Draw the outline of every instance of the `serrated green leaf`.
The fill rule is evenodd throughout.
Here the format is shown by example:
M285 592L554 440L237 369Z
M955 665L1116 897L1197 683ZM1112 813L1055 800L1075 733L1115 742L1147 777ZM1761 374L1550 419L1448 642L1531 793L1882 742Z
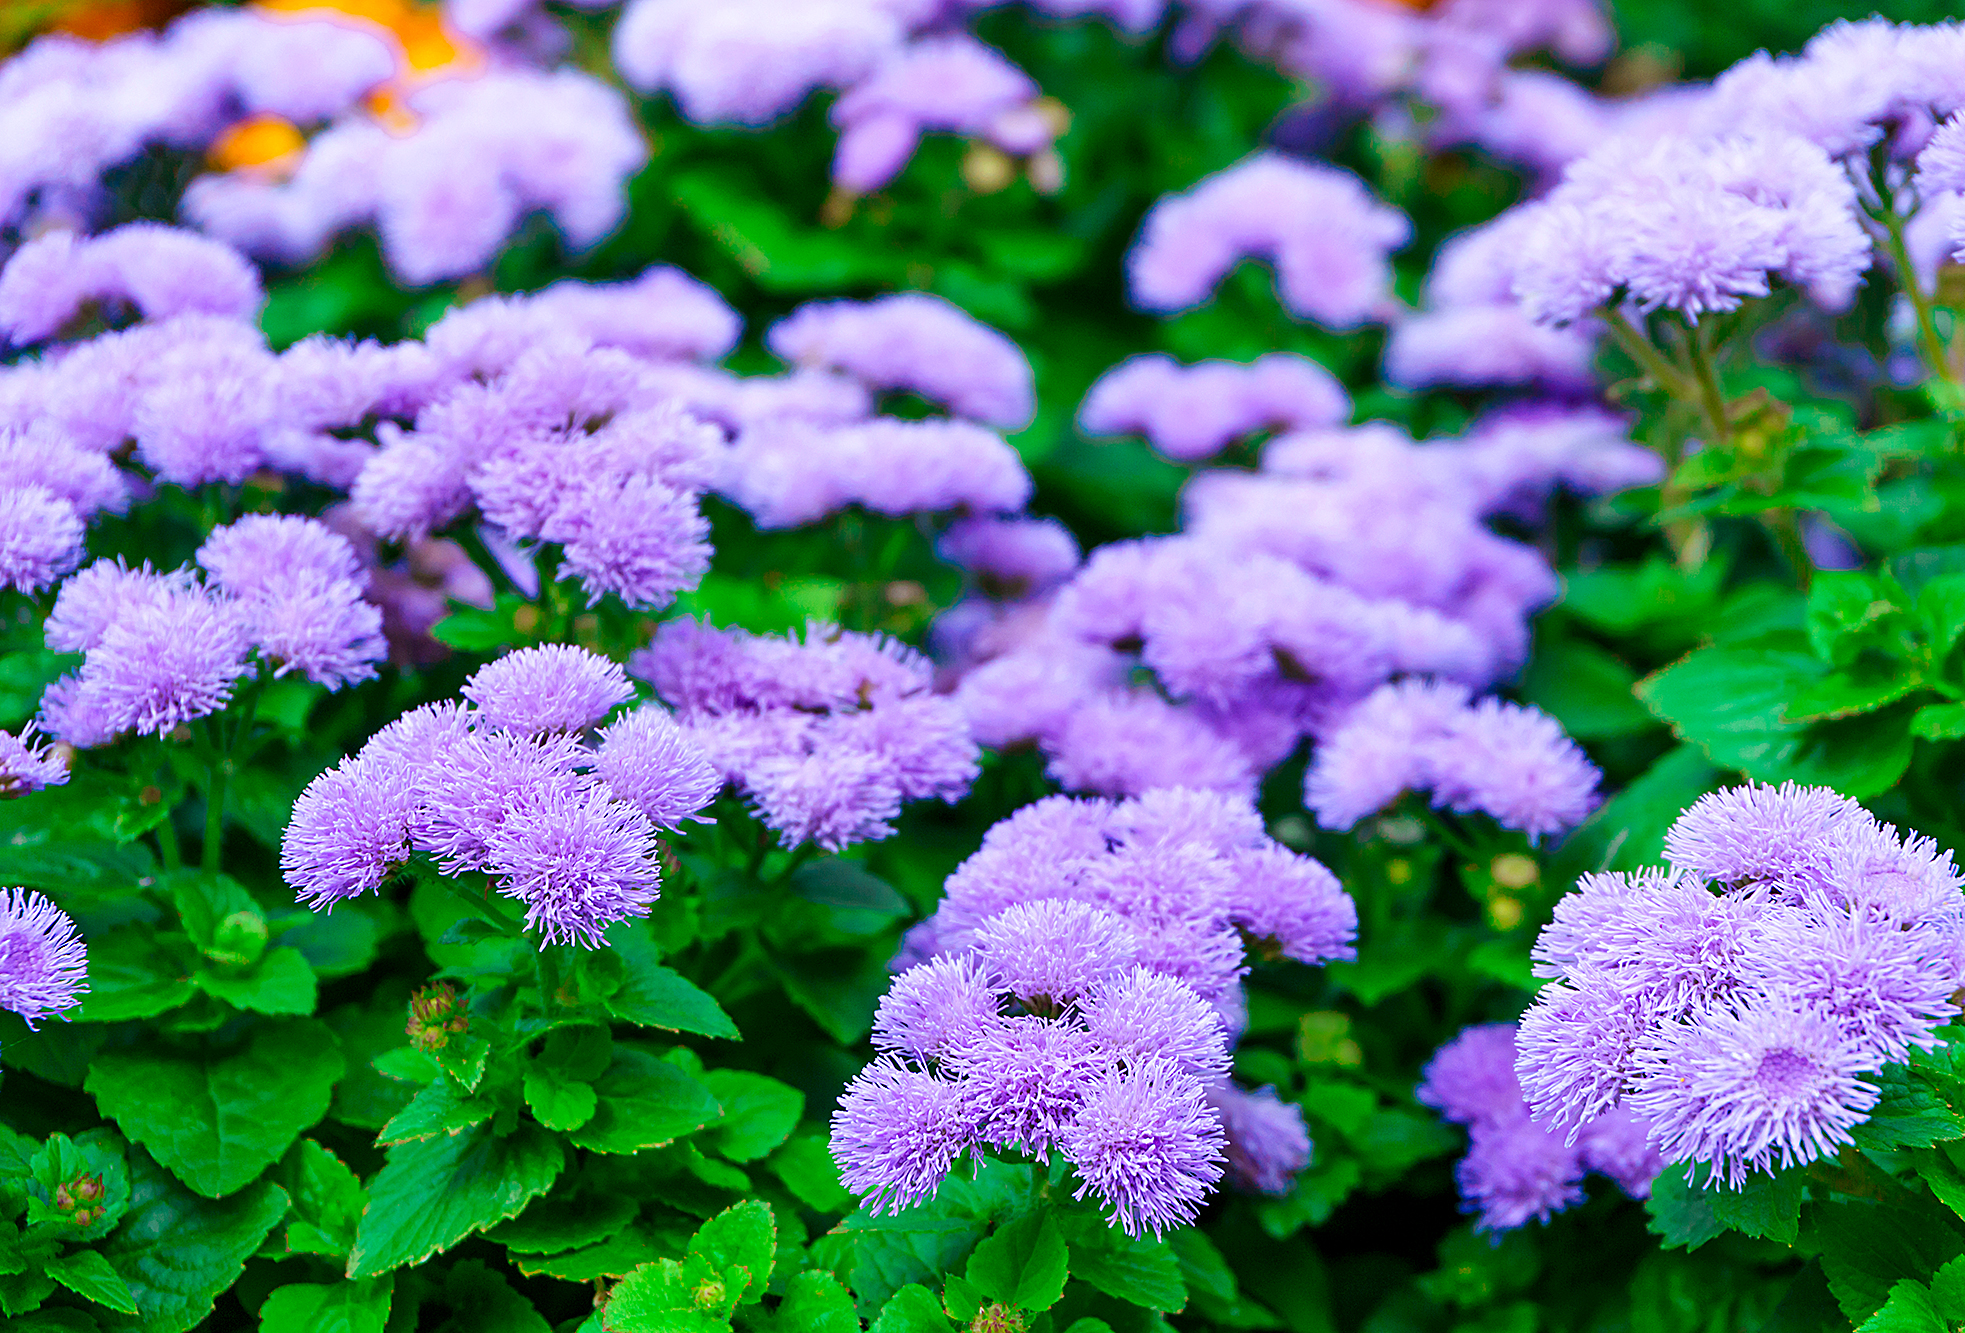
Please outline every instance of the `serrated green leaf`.
M775 1327L778 1333L860 1333L861 1323L852 1298L830 1273L822 1270L813 1270L797 1274L788 1284L785 1296L778 1309Z
M466 1260L452 1266L444 1280L444 1297L459 1326L474 1333L551 1333L551 1327L529 1300L514 1289L501 1274L492 1270L482 1260Z
M467 1235L522 1212L528 1202L549 1190L565 1162L560 1143L550 1132L523 1124L501 1139L483 1124L455 1135L392 1146L386 1163L368 1185L370 1203L362 1218L349 1259L349 1277L371 1277L422 1260L453 1245Z
M291 1149L282 1165L282 1181L292 1200L287 1233L287 1249L292 1252L320 1253L335 1258L345 1257L368 1197L358 1178L335 1154L312 1139L302 1139Z
M743 1269L748 1276L746 1285L736 1298L737 1303L750 1303L762 1299L774 1262L777 1228L771 1209L762 1201L750 1200L732 1207L705 1222L690 1243L689 1254L701 1257L714 1271L723 1271L735 1266Z
M1797 1240L1805 1171L1797 1167L1772 1175L1760 1172L1752 1173L1739 1191L1717 1186L1707 1191L1714 1219L1723 1225L1753 1237L1793 1244Z
M749 1162L765 1156L784 1142L801 1118L805 1103L804 1093L768 1076L737 1070L712 1070L705 1074L704 1083L724 1112L705 1138L705 1146L736 1162Z
M721 1302L727 1284L721 1275L706 1279L685 1270L683 1265L672 1260L660 1259L632 1270L610 1293L608 1302L601 1312L602 1328L608 1333L718 1333L731 1327Z
M1893 1285L1883 1306L1860 1324L1857 1333L1950 1333L1950 1326L1940 1314L1929 1289L1914 1280L1901 1280Z
M111 1022L153 1017L188 1003L198 993L191 979L193 956L188 948L181 950L161 946L146 929L127 926L89 939L89 989L75 1017L86 1022Z
M250 1256L288 1209L288 1195L270 1181L261 1181L218 1201L191 1194L139 1147L130 1152L132 1206L121 1227L99 1246L101 1254L128 1285L143 1333L183 1333L210 1313L216 1296L236 1282Z
M486 1231L486 1238L521 1253L556 1254L597 1244L618 1234L634 1220L639 1206L625 1194L600 1194L550 1195L535 1201L520 1215Z
M101 1111L194 1190L213 1199L227 1195L254 1179L327 1111L334 1082L343 1074L344 1062L333 1033L315 1019L289 1019L259 1023L244 1047L218 1057L191 1057L157 1046L109 1050L98 1057L85 1084Z
M1003 1225L977 1245L968 1262L966 1276L985 1296L1035 1313L1048 1309L1061 1296L1070 1268L1070 1251L1054 1220L1047 1213L1022 1218Z
M576 1145L601 1153L630 1153L664 1144L715 1121L721 1112L709 1089L675 1066L637 1048L617 1045L610 1067L593 1085L599 1101L593 1118L570 1136Z
M341 1282L330 1284L296 1284L280 1287L269 1293L260 1310L259 1333L383 1333L392 1309L393 1277Z
M592 1120L598 1105L598 1097L592 1085L565 1077L552 1068L535 1066L526 1071L523 1080L523 1096L535 1118L547 1128L560 1131L576 1130Z
M123 1313L136 1314L138 1309L128 1284L97 1251L79 1248L54 1256L46 1261L46 1271L56 1282L88 1300Z
M953 1333L951 1322L941 1303L929 1289L919 1284L910 1284L901 1288L884 1304L868 1333Z
M654 963L641 963L629 968L620 988L606 998L609 1013L620 1020L641 1026L735 1040L741 1035L733 1022L712 997L671 969Z
M1727 1228L1716 1213L1711 1192L1691 1185L1685 1164L1671 1164L1654 1179L1646 1209L1650 1216L1648 1230L1660 1237L1663 1248L1696 1250L1722 1233Z
M298 948L280 946L269 951L254 965L235 974L202 968L192 979L199 988L236 1008L269 1015L303 1015L312 1013L316 1005L317 987L314 971Z
M622 1278L643 1265L681 1252L679 1245L664 1253L664 1247L645 1229L630 1225L600 1243L554 1254L537 1256L519 1253L514 1260L519 1271L528 1276L549 1276L575 1282L591 1282L604 1278Z
M1165 1241L1129 1237L1119 1229L1103 1225L1103 1219L1088 1218L1073 1227L1071 1235L1070 1273L1110 1296L1150 1310L1171 1314L1185 1308L1187 1292L1177 1256Z
M821 1138L800 1136L789 1140L770 1156L768 1164L784 1185L798 1200L816 1211L829 1212L845 1208L853 1197L840 1182L838 1168L825 1141Z

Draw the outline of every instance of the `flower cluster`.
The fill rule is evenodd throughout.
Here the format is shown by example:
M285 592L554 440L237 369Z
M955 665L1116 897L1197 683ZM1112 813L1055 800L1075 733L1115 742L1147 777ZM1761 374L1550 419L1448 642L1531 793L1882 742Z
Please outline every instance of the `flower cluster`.
M993 826L979 850L950 875L938 911L909 933L899 964L909 965L889 1002L898 1005L908 976L941 975L957 960L981 957L1030 1012L1053 1018L1079 997L1099 967L1143 968L1165 983L1177 983L1207 1007L1228 1041L1242 1026L1241 982L1251 958L1319 964L1352 956L1356 910L1332 874L1316 860L1290 852L1267 837L1255 808L1246 800L1200 790L1166 787L1123 802L1046 797ZM1281 1193L1309 1159L1309 1141L1299 1113L1266 1090L1251 1094L1228 1084L1223 1070L1207 1081L1206 1093L1225 1130L1229 1167L1238 1184ZM1007 922L1054 924L1059 933L1053 943L1005 950L994 947ZM994 1076L988 1061L977 1063L972 1080L985 1087ZM1023 1107L1026 1094L1010 1088L1004 1106Z
M1560 904L1533 951L1539 974L1553 978L1521 1022L1517 1069L1537 1121L1571 1133L1617 1106L1642 1119L1665 1160L1709 1167L1713 1178L1737 1189L1751 1173L1805 1164L1844 1145L1878 1101L1874 1072L1938 1044L1937 1028L1958 1014L1952 997L1965 981L1965 902L1952 860L1925 837L1904 837L1827 788L1746 785L1707 796L1684 813L1666 837L1667 870L1589 876Z
M314 779L299 799L282 843L282 869L298 896L321 909L376 888L415 853L427 855L445 875L485 874L500 892L524 905L526 925L545 943L578 942L595 948L610 924L646 913L660 886L657 828L673 829L711 803L723 782L714 767L662 711L645 705L592 732L634 693L618 665L574 646L549 645L512 652L478 670L463 687L467 702L418 707L375 734L360 752Z
M74 1007L87 989L87 953L73 920L41 894L16 888L0 888L0 1008L18 1014L32 1030L40 1019Z
M931 667L916 652L884 638L813 624L802 638L755 635L686 619L667 622L628 667L675 710L683 733L707 755L717 770L751 799L759 816L788 847L808 840L833 851L847 844L890 836L904 801L931 798L954 800L965 794L978 773L978 750L959 709L933 692Z
M1469 1149L1455 1171L1464 1209L1478 1214L1478 1228L1497 1233L1547 1218L1583 1200L1582 1181L1587 1172L1601 1172L1633 1198L1645 1198L1663 1161L1648 1140L1646 1124L1621 1108L1613 1108L1583 1123L1569 1139L1533 1122L1516 1075L1516 1025L1492 1024L1468 1028L1437 1052L1424 1070L1417 1100L1439 1110L1444 1119L1468 1127Z
M124 734L158 735L226 707L240 678L253 671L253 654L277 677L294 670L331 689L370 678L386 653L380 609L365 599L361 566L349 542L315 519L257 514L215 530L196 555L204 580L188 568L158 574L146 564L133 570L119 560L99 560L64 583L43 628L50 649L85 655L79 671L50 685L42 701L42 723L51 734L75 747L101 746Z
M1297 431L1268 441L1259 471L1206 470L1188 482L1183 534L1104 546L1050 598L989 617L959 607L951 615L965 669L956 692L983 742L1001 746L1033 741L1049 756L1052 775L1072 789L1120 795L1178 783L1245 792L1307 736L1330 742L1377 690L1398 675L1424 675L1478 689L1506 678L1527 651L1527 616L1556 592L1553 577L1540 555L1486 527L1485 515L1532 513L1557 485L1592 495L1658 479L1658 459L1625 439L1623 424L1599 412L1542 407L1495 414L1457 442L1414 443L1389 426ZM1446 797L1545 833L1570 827L1589 811L1596 776L1545 718L1511 707L1478 712L1478 734L1532 741L1494 781L1515 786ZM1410 752L1398 775L1381 771L1374 789L1318 797L1346 825L1408 787L1439 784ZM1140 686L1135 666L1149 668L1155 689ZM1342 768L1323 770L1332 784L1348 781Z

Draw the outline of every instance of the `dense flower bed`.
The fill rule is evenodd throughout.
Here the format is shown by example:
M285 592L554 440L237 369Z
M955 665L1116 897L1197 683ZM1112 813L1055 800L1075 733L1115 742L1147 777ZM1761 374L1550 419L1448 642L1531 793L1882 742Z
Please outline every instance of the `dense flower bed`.
M1592 0L595 0L262 0L249 6L50 6L19 22L0 82L0 1321L20 1330L578 1330L595 1333L1134 1333L1162 1330L1946 1329L1965 1319L1965 1081L1952 1066L1965 980L1964 667L1965 24L1873 19L1706 34L1664 4L1612 16Z

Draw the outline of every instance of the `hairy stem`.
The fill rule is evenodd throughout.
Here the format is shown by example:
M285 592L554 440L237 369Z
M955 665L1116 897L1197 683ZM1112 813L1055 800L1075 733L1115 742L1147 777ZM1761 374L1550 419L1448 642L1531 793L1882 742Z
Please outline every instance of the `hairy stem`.
M1884 227L1886 248L1897 271L1900 287L1910 301L1916 317L1920 349L1934 375L1948 382L1956 382L1950 367L1947 352L1936 323L1933 302L1919 282L1905 242L1904 219L1895 206L1886 202L1877 214Z

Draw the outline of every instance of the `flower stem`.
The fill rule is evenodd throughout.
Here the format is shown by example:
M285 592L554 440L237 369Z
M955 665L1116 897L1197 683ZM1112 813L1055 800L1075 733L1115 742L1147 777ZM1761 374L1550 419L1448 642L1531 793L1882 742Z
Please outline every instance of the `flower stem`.
M1665 393L1682 400L1693 400L1696 390L1684 374L1660 353L1647 336L1633 324L1620 310L1605 307L1600 314L1618 345Z
M1955 383L1944 343L1937 327L1932 300L1919 283L1906 243L1903 217L1893 204L1886 203L1877 213L1885 230L1886 247L1898 275L1900 287L1910 301L1917 320L1919 346L1934 375L1945 381Z
M1698 391L1700 404L1709 422L1715 447L1724 447L1729 441L1731 431L1726 403L1715 368L1708 325L1694 325L1694 338L1691 349L1691 361Z
M207 809L204 842L201 857L201 868L209 873L217 873L222 867L223 811L232 762L229 749L214 749L206 792Z

